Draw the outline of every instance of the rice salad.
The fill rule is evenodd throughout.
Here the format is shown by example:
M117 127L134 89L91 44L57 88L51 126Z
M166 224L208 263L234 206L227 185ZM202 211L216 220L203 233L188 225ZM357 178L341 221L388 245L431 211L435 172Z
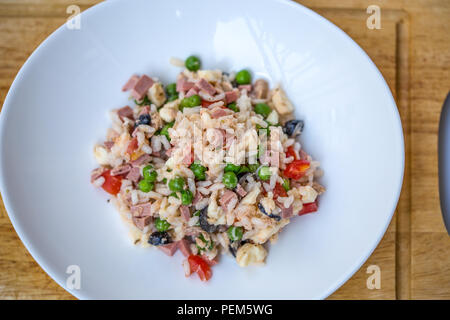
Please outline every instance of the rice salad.
M158 79L143 75L132 75L121 90L130 94L130 105L110 111L112 126L107 131L105 141L94 146L94 156L100 166L91 172L91 183L109 193L114 204L129 228L133 243L147 247L156 247L171 257L178 250L186 257L183 266L186 277L196 272L202 281L208 281L212 275L211 266L217 264L222 253L233 256L240 267L263 264L267 255L267 242L274 243L282 229L296 216L318 211L318 196L326 190L315 180L322 175L319 163L303 150L299 141L305 122L293 118L294 108L281 86L270 87L265 79L252 80L251 73L245 69L236 73L201 69L200 59L192 55L184 61L172 58L171 63L184 69L177 75L176 82L164 86Z

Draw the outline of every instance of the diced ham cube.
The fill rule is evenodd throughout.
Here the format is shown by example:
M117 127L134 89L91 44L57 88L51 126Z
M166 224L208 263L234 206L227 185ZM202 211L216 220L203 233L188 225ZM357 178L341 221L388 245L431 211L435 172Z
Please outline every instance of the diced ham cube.
M284 205L279 206L279 208L280 208L282 212L281 211L281 216L284 220L285 219L289 218L293 216L293 209L292 205L287 208L284 207Z
M126 106L117 111L118 115L121 119L123 122L124 118L128 118L132 120L134 120L132 107Z
M243 187L239 184L237 184L236 189L237 194L242 197L244 197L248 194L247 193Z
M125 165L121 165L111 170L110 174L113 176L119 175L127 173L131 170L131 165L129 164L123 164Z
M135 160L129 162L133 166L139 166L151 160L151 156L148 154L144 154Z
M148 216L144 217L132 217L132 220L136 227L140 229L141 230L143 230L145 226L149 225L151 221L152 217Z
M208 93L208 94L212 96L216 93L216 89L207 81L205 79L201 78L196 84L196 85L199 89L204 91Z
M178 248L185 257L189 257L187 256L191 255L190 246L189 242L185 239L183 239L177 242L177 246Z
M152 208L152 204L149 202L145 203L136 205L130 207L131 214L135 217L149 217L153 216Z
M203 197L201 193L197 191L194 197L192 204L195 205L203 199Z
M227 211L229 203L234 199L235 199L236 204L238 199L237 194L232 191L228 190L226 190L220 199L219 202L223 209Z
M126 84L122 87L122 91L126 91L130 90L135 86L139 79L140 78L136 75L134 75L130 77Z
M229 104L236 101L239 97L239 92L238 90L235 90L231 91L225 92L226 104Z
M150 88L153 84L154 83L153 79L152 79L146 75L142 75L134 86L131 92L131 95L137 100L142 100L147 93Z
M193 95L196 95L198 93L198 89L196 87L192 87L186 94L185 97L189 97Z
M112 150L111 149L114 145L115 144L114 141L106 141L105 140L104 145L108 150Z
M125 177L129 180L136 183L138 182L141 176L139 167L132 167L127 176Z
M157 247L162 251L169 256L173 256L175 252L176 252L178 247L177 246L177 242L173 242L165 245L161 245Z
M190 211L189 207L185 205L181 205L180 208L181 214L186 221L189 221L191 217L190 212Z
M214 108L214 110L212 110L211 115L212 117L216 119L224 116L228 115L228 112L225 110L221 108Z
M187 81L187 79L183 77L179 79L178 78L176 85L176 91L185 93L185 92L189 91L193 86L194 88L195 83Z

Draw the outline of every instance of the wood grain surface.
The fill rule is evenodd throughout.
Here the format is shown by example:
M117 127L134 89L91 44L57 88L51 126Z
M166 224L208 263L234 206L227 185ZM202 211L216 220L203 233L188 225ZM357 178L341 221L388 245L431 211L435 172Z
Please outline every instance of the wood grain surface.
M450 238L445 229L440 213L437 164L437 137L439 116L442 104L450 88L450 34L447 29L450 18L450 0L391 0L387 1L345 0L302 0L297 1L324 16L349 34L370 56L382 73L394 95L401 115L405 138L406 166L403 188L395 216L383 239L368 260L354 276L330 297L330 299L450 299ZM99 2L88 0L0 0L0 105L2 105L8 90L16 74L29 55L48 35L66 21L66 7L76 3L83 10ZM26 250L12 227L1 200L0 203L0 299L75 299L54 282L38 265ZM370 5L378 5L381 9L381 29L370 30L366 26L366 8ZM369 290L366 283L368 277L367 268L371 265L378 265L381 271L381 288Z

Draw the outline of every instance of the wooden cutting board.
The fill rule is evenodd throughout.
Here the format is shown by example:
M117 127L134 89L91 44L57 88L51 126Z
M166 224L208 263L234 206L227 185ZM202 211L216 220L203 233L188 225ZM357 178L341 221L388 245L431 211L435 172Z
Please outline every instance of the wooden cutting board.
M355 275L334 294L329 299L450 299L450 238L446 232L440 215L437 168L437 135L439 116L443 101L450 87L450 34L446 29L450 20L450 1L444 0L379 1L349 0L304 0L299 2L324 16L349 34L370 56L383 74L396 99L403 123L406 151L406 168L403 189L397 210L388 230L379 245L368 260ZM65 22L67 5L78 4L83 10L99 1L49 0L0 0L0 104L2 105L8 90L16 74L29 55L52 31ZM0 201L0 299L74 299L71 295L55 283L36 263L21 243L8 218L2 201ZM369 5L378 5L381 10L381 29L368 29L366 23L369 14L365 11ZM381 289L368 289L367 280L370 275L368 268L373 265L378 266L381 273Z

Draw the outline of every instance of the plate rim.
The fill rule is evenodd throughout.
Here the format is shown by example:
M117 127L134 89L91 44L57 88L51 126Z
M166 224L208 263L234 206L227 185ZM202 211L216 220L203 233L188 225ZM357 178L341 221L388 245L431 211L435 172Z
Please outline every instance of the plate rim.
M372 254L377 247L384 236L392 220L394 214L397 207L403 184L405 165L405 153L403 128L398 108L391 91L387 83L382 74L375 64L365 51L345 32L333 23L311 9L299 3L289 0L265 0L268 1L273 1L282 5L286 5L318 21L318 23L328 26L333 32L337 32L344 39L367 60L372 70L382 82L385 90L388 95L387 99L390 101L397 129L402 142L399 147L401 152L401 170L396 192L395 193L393 206L384 227L378 236L371 245L371 249L350 267L348 272L347 272L328 287L321 296L312 299L325 299L335 292L344 284L356 273ZM81 291L70 289L66 287L65 282L37 252L25 233L20 227L15 218L9 199L9 193L2 174L0 174L0 191L7 214L16 233L27 250L38 265L60 286L65 290L78 299L97 299ZM0 152L4 149L4 126L5 119L12 108L10 101L15 94L17 83L19 83L37 54L45 47L53 41L56 41L59 34L63 32L67 22L65 22L54 31L43 41L39 45L26 60L15 77L6 95L0 115ZM112 5L123 0L114 0L112 1L105 1L92 6L82 12L81 16L91 15L104 7ZM3 159L4 154L0 153L0 173L5 171Z

